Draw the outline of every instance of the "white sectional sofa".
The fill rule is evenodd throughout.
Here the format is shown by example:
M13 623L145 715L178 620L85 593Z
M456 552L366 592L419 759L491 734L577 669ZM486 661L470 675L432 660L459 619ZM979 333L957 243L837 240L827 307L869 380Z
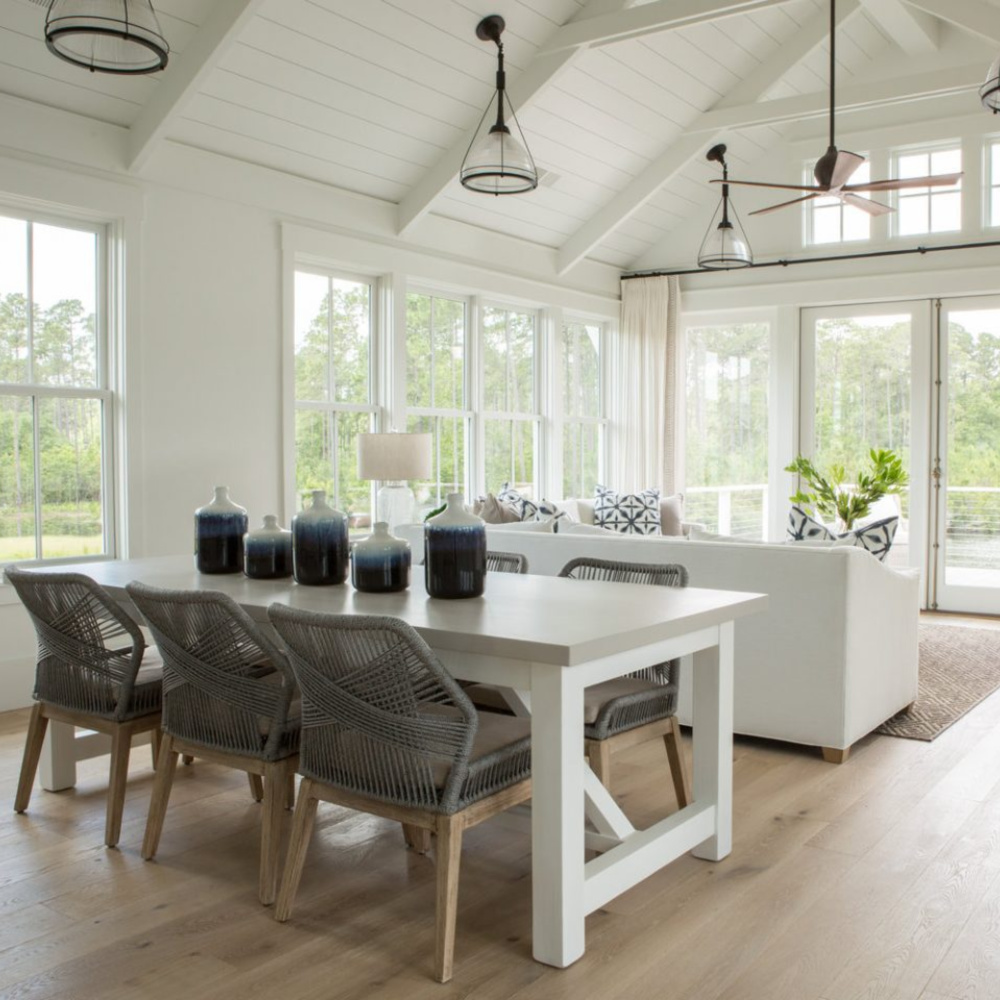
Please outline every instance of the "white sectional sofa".
M688 568L691 586L769 593L768 612L737 621L735 639L735 732L821 747L829 760L842 760L853 743L915 700L917 694L919 578L915 572L893 570L858 548L695 541L673 537L641 537L528 531L488 525L489 549L525 554L530 573L554 575L574 556L642 562L677 562ZM683 670L680 721L690 722L691 669Z

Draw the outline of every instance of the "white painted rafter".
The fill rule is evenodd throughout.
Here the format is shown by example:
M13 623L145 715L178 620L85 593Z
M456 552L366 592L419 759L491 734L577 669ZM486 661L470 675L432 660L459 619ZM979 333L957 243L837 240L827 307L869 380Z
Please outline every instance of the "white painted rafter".
M906 0L910 5L993 43L1000 44L1000 9L985 0Z
M539 55L584 47L597 47L689 25L714 21L788 3L791 0L654 0L643 5L598 16L571 21L559 28L539 49Z
M862 0L869 15L895 43L909 55L914 56L923 55L938 50L940 38L940 20L923 11L900 0Z
M574 20L557 29L550 40L542 45L526 68L511 83L511 93L518 111L530 105L544 89L556 79L583 50L596 45L608 44L643 34L666 31L686 25L700 23L787 3L791 0L660 0L633 7L630 0L592 0ZM402 199L398 209L397 231L402 236L424 215L457 175L476 129L469 129L424 175Z
M133 171L141 168L158 142L187 103L199 90L210 72L214 69L245 26L262 5L264 0L213 0L209 15L181 54L169 64L151 98L130 128L128 168Z
M711 115L729 108L738 108L744 113L747 106L752 106L816 49L829 35L829 17L824 10L816 15L775 52L691 125L686 127L684 135L668 147L622 190L566 240L557 253L557 272L564 275L653 196L696 157L722 138L721 130L730 126L714 124ZM859 6L858 0L842 0L837 11L838 25L854 14ZM760 104L767 107L777 102L767 101Z

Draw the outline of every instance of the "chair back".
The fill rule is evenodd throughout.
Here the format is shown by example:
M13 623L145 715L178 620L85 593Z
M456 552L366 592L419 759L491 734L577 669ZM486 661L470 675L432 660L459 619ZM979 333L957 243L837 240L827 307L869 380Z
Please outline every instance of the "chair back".
M455 807L468 771L468 761L479 721L468 697L411 626L397 619L378 616L324 615L272 605L268 613L272 624L287 646L303 700L303 731L299 772L334 786L392 804L448 812Z
M159 707L159 689L147 684L137 692L135 682L146 644L139 627L104 589L90 578L78 573L36 572L8 566L5 575L26 608L36 630L38 646L35 686L35 698L63 708L117 721L155 712Z
M164 661L163 694L163 729L170 735L227 753L277 760L292 755L298 749L299 721L290 710L297 688L285 655L229 596L218 592L165 590L134 582L126 586L129 595L148 623Z
M494 551L487 551L486 562L488 572L494 572L524 574L528 573L528 559L523 554Z
M581 557L569 561L560 572L558 576L573 579L679 587L687 587L689 576L685 566L678 564L646 564ZM676 659L634 672L628 675L666 685L678 685L680 661Z

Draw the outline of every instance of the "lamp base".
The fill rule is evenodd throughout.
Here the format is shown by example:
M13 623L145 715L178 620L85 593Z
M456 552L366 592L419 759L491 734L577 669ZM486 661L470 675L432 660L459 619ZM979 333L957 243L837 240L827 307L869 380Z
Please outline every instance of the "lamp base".
M414 515L416 498L412 489L404 482L385 483L377 492L376 501L377 520L388 522L390 532L394 532L399 525L412 523Z

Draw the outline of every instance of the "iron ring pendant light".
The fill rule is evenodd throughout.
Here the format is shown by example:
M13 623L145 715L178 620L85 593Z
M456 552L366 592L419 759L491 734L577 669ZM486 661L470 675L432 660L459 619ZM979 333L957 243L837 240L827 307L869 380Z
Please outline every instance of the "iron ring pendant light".
M496 195L524 193L536 189L538 182L538 173L524 136L506 92L501 35L505 27L504 18L494 14L481 19L476 29L476 35L480 40L496 42L498 52L498 67L496 77L496 92L484 112L464 158L460 173L461 184L469 190ZM496 104L496 120L484 134L482 130L495 100ZM519 139L511 132L506 120L514 121ZM505 120L505 102L508 114Z
M698 267L706 269L733 269L751 265L753 261L751 248L742 226L729 199L728 168L724 158L727 146L718 143L710 149L706 155L707 161L720 163L723 169L722 196L721 202L712 219L698 253Z
M164 69L168 62L169 48L150 0L50 0L45 25L45 39L48 49L60 58L94 72L128 75L148 74Z
M985 82L979 90L979 94L983 107L995 114L1000 113L1000 56L991 65Z

